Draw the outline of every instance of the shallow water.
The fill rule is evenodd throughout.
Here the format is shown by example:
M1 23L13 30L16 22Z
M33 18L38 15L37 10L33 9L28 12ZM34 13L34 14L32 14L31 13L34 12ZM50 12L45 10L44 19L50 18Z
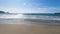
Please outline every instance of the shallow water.
M60 25L60 21L58 20L49 20L37 19L19 19L21 18L17 19L19 18L14 19L16 18L12 19L2 19L1 17L0 22L0 24L19 24L23 23L32 24L42 24L53 25Z

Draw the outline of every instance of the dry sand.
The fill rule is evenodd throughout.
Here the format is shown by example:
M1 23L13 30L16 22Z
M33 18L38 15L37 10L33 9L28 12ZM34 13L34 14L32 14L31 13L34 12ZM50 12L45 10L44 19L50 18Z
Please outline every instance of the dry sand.
M60 34L60 26L54 25L48 25L36 24L0 24L0 34Z

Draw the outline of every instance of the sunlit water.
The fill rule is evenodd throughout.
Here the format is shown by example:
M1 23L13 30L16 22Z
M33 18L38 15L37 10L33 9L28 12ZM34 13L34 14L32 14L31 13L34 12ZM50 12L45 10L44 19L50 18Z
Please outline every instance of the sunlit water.
M12 15L14 14L10 15L11 14L3 14L5 15L0 15L0 18L7 18L5 19L14 18L23 18L23 15L21 14Z

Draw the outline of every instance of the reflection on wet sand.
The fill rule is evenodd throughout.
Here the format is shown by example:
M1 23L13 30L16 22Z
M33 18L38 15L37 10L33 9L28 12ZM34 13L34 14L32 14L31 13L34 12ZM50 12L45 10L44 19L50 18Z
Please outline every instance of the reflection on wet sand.
M56 26L58 25L50 25L38 24L0 24L0 34L60 34L60 25Z

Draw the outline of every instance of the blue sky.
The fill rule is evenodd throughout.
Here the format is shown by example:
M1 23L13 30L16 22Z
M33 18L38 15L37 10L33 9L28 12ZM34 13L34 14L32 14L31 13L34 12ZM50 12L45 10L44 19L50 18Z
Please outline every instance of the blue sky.
M21 13L51 13L60 12L60 0L0 0L0 10L8 12L12 12Z

